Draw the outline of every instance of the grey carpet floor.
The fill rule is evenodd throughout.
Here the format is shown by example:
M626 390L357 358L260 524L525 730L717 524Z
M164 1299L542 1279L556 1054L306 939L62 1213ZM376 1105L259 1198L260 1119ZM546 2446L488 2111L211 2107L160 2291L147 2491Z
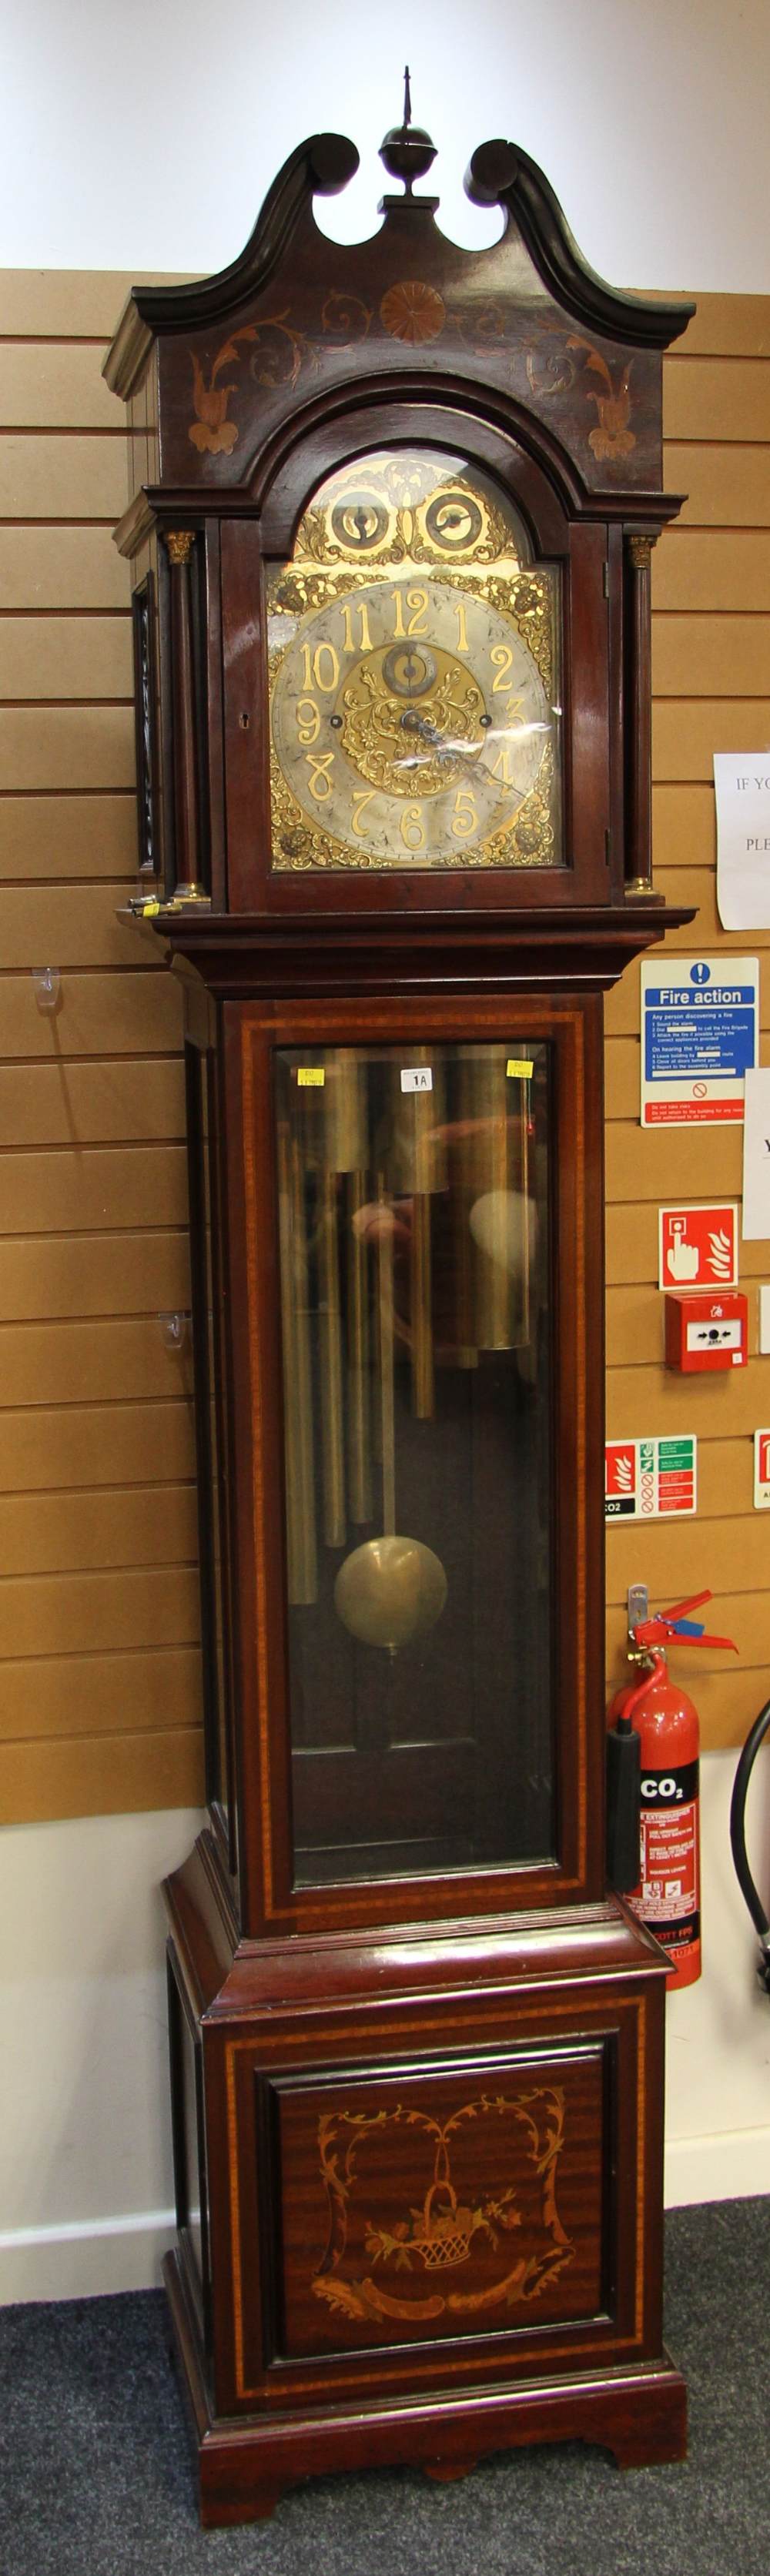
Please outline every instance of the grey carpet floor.
M766 2576L770 2568L770 2481L767 2392L770 2345L770 2198L674 2212L667 2221L667 2342L690 2387L690 2453L686 2465L620 2473L605 2453L573 2444L496 2456L459 2484L442 2490L411 2469L317 2480L286 2495L271 2523L204 2534L198 2525L186 2418L170 2360L164 2301L157 2292L0 2311L0 2568L3 2576L222 2576L479 2576Z

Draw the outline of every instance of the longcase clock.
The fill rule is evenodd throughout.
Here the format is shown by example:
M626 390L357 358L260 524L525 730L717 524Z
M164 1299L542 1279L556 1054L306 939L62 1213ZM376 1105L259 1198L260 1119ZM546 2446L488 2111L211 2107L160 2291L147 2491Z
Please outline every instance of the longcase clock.
M168 1884L170 2033L178 2231L166 2278L197 2433L203 2517L217 2523L269 2512L287 2484L321 2469L402 2461L446 2479L497 2447L580 2434L630 2462L682 2455L685 2389L661 2344L662 1953L605 1884L603 1769L602 993L670 921L650 882L649 590L651 544L679 505L661 491L661 355L691 309L618 295L584 267L547 181L523 152L498 141L473 154L468 193L503 210L502 238L478 253L451 244L419 186L435 156L407 105L382 154L392 185L375 238L338 247L317 229L312 202L353 176L357 152L339 136L313 137L283 167L241 259L204 284L133 292L107 360L108 382L128 400L135 490L117 539L134 566L143 913L184 982L208 1821L191 1859Z

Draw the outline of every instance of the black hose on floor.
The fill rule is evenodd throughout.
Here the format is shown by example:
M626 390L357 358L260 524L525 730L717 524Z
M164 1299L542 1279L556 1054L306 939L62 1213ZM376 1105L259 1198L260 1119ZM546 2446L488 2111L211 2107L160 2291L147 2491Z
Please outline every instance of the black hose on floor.
M761 1955L758 1976L770 1995L770 1924L753 1879L747 1856L745 1836L745 1812L748 1789L755 1758L770 1727L770 1699L757 1716L739 1758L733 1789L730 1816L730 1835L733 1860L740 1887L760 1941Z

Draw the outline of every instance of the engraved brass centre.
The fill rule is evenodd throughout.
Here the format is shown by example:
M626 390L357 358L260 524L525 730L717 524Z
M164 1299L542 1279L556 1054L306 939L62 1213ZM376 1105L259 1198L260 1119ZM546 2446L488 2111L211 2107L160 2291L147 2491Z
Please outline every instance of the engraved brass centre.
M407 799L439 793L461 779L483 748L485 707L480 685L455 657L438 647L430 651L420 644L401 643L366 654L345 677L334 711L341 723L341 744L360 776L372 786Z

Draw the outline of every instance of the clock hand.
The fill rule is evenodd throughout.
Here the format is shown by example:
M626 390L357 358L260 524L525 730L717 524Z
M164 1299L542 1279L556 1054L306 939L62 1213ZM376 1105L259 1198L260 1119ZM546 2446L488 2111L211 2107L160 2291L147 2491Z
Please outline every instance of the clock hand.
M428 719L413 710L401 717L402 728L408 732L415 732L435 750L439 763L457 763L474 778L478 764L479 752L472 756L464 751L461 745L445 737Z
M475 776L478 767L479 751L473 756L464 751L460 744L445 736L425 717L412 710L401 716L401 723L404 730L418 733L435 751L439 762L458 762L465 771ZM512 782L501 779L500 784L501 792L514 794L521 802L521 790Z

